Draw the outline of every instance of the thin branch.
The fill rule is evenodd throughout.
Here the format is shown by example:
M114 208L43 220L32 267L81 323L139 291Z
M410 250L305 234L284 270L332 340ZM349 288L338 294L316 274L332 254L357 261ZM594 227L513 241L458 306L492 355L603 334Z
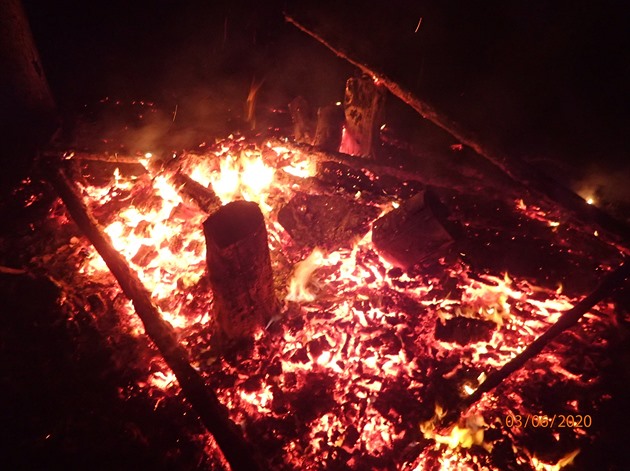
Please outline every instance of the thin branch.
M23 275L29 273L24 269L17 269L9 267L4 266L0 266L0 273L4 274L13 275Z

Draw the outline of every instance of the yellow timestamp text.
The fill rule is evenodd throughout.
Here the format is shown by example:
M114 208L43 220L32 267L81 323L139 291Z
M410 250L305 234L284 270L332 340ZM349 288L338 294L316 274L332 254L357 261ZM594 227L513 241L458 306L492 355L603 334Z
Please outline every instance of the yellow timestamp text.
M545 415L519 414L507 414L502 419L502 423L509 428L525 428L529 427L538 428L590 428L592 425L592 417L589 415L567 415L563 414Z

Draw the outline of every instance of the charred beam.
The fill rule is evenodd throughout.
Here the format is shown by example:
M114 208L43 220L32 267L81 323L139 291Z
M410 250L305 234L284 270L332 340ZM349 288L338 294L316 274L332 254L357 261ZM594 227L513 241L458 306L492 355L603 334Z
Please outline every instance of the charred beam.
M630 226L612 217L602 210L593 205L589 205L585 200L552 178L544 174L530 164L513 156L509 157L504 153L482 142L472 133L462 128L459 124L437 110L427 102L418 98L409 90L403 87L383 74L349 56L313 31L304 26L292 17L285 13L285 20L329 49L337 56L345 60L376 80L390 92L411 107L419 114L450 134L460 142L466 145L500 169L515 181L525 186L533 189L559 204L581 220L598 224L602 228L619 236L627 243L630 239Z
M461 231L455 229L456 224L448 220L448 211L431 189L426 189L423 193L419 193L406 201L399 207L384 215L374 222L372 240L374 245L384 258L394 265L406 270L428 259L437 260L454 241ZM454 228L449 232L450 227Z
M268 236L263 215L257 204L245 201L235 201L224 206L209 217L203 224L207 248L207 262L210 282L214 297L214 306L220 343L229 343L250 339L256 330L264 326L278 311L279 305L275 295L268 243Z
M61 169L49 170L49 179L66 206L70 214L78 226L88 238L102 257L117 280L125 295L133 302L136 312L142 321L147 334L158 348L169 366L174 372L186 398L190 403L204 425L213 436L226 459L234 470L256 470L261 469L249 444L244 438L238 427L229 418L227 409L220 403L215 393L209 389L203 378L191 365L186 351L178 342L176 334L170 324L163 320L148 291L123 257L114 249L109 238L99 227L82 200L74 184L70 182Z
M218 209L221 205L221 201L214 191L211 186L206 187L182 172L182 169L177 167L180 163L179 159L171 159L167 162L157 159L153 162L149 162L149 173L157 172L169 179L181 195L193 201L200 209L209 214ZM105 155L82 152L70 152L64 159L74 161L86 161L105 162L111 164L141 165L146 168L146 158L123 155Z
M179 170L172 175L171 180L175 185L179 192L193 201L200 209L209 214L212 213L221 207L221 201L212 188L206 187Z
M504 365L498 370L488 375L485 381L453 411L449 412L443 420L444 425L458 419L459 414L481 399L482 395L497 387L509 376L523 367L526 362L537 355L559 335L566 330L574 326L593 306L612 293L612 291L621 285L630 274L630 261L626 261L615 270L606 276L595 290L583 299L571 309L562 314L558 321L533 342L521 353Z
M86 152L76 152L72 151L64 155L64 159L69 160L91 161L104 162L118 164L141 165L144 157L133 156L114 154L115 155L101 154L97 154Z
M319 164L329 161L341 163L357 170L368 170L377 175L387 175L403 181L407 180L420 181L420 176L416 173L393 167L388 165L380 164L372 160L354 157L347 154L331 150L324 150L315 146L296 143L291 143L284 141L271 139L271 144L296 149L316 159Z

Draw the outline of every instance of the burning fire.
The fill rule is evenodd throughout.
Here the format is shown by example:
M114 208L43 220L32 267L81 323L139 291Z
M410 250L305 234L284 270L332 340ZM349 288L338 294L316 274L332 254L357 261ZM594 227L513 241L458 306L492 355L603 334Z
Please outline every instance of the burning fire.
M437 406L433 420L421 423L417 410L441 362L448 364L455 357L458 364L438 377L456 380L461 395L471 394L488 372L508 362L549 326L575 301L555 290L533 286L529 281L503 273L469 277L470 269L462 262L442 263L444 278L399 272L379 255L372 243L370 231L350 247L326 252L316 248L307 257L277 222L278 209L299 191L307 191L306 180L316 175L315 158L286 146L255 147L240 138L220 142L204 154L186 154L181 169L200 185L210 185L223 204L239 199L258 202L266 216L274 270L288 280L284 317L276 321L275 333L259 334L253 355L241 364L230 364L226 360L200 361L197 367L206 374L236 422L255 431L261 426L290 465L302 469L323 469L343 462L352 469L368 469L390 459L403 459L393 451L412 443L419 427L424 438L436 443L400 465L400 469L494 469L489 456L493 441L486 441L488 429L517 441L521 432L498 427L495 419L501 415L531 412L516 389L500 401L484 398L473 413L446 432L437 431L436 420L445 412ZM186 202L166 175L151 172L149 152L143 158L148 173L133 180L116 168L109 185L84 187L87 201L118 250L138 273L165 318L178 332L194 359L205 355L204 337L212 318L212 294L199 289L205 270L205 242L201 226L208 214ZM435 319L465 318L491 322L490 339L462 345L434 338ZM86 246L80 272L87 277L107 277L107 268L94 249ZM164 364L163 370L147 372L144 385L166 392L176 389L176 379ZM542 464L533 453L519 446L514 454L533 470L561 469L574 458L577 452L553 465ZM551 353L541 359L556 376L555 381L580 381ZM537 208L518 199L515 208L553 228L560 224ZM388 212L399 205L396 197L357 195L357 199ZM129 303L125 305L129 329L135 336L144 334ZM566 429L566 433L578 437L578 430ZM514 383L528 380L524 372ZM442 289L445 282L454 288Z
M315 296L309 289L308 285L314 271L322 265L323 259L323 253L319 248L315 248L311 254L304 260L295 264L294 273L290 281L289 292L286 298L289 301L293 301L298 302L305 301L309 302L314 300Z
M445 412L440 405L436 405L434 417L428 421L420 424L420 428L425 438L434 440L437 446L443 444L452 449L459 448L470 448L474 445L484 445L484 429L486 425L482 416L478 415L472 415L465 418L464 423L462 427L456 424L451 426L448 434L441 434L436 429L436 422L444 418ZM490 451L491 445L485 444L486 448Z

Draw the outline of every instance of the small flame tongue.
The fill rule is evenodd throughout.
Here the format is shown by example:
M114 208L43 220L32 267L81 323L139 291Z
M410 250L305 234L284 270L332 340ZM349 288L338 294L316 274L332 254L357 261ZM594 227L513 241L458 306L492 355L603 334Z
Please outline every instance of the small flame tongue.
M286 298L288 301L301 302L303 301L308 302L315 300L315 294L309 290L309 283L313 273L317 268L321 267L324 259L323 253L319 248L315 248L307 258L295 265L294 272L289 284L289 292Z
M578 448L562 457L557 463L553 464L549 464L544 462L540 460L535 456L531 457L531 462L534 467L535 471L559 471L565 467L573 463L576 456L581 452Z
M440 405L436 405L434 417L424 423L420 424L420 428L425 438L434 440L439 445L443 444L452 449L459 448L470 448L474 445L481 445L487 448L491 445L484 443L484 430L486 425L482 416L477 414L466 417L463 426L456 424L448 429L448 434L441 434L437 429L436 424L445 416L445 412Z

